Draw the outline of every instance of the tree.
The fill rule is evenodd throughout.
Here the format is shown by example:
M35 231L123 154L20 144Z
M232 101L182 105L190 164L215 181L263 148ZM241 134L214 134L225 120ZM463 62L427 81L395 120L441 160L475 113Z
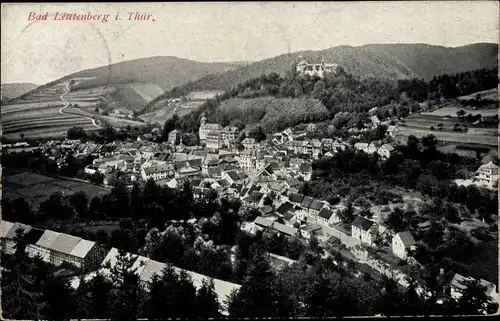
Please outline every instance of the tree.
M94 184L97 185L102 185L104 180L104 174L98 171L96 171L91 175L89 180Z
M108 318L110 305L109 299L111 295L111 291L113 287L112 283L101 273L97 272L96 276L90 280L87 286L90 298L89 306L89 310L91 313L91 317L98 318Z
M212 279L203 279L202 286L198 289L197 296L197 310L199 311L198 316L206 318L219 317L220 315L219 311L220 307L217 296L215 292L214 283Z
M247 137L252 138L253 138L257 141L255 142L261 142L261 141L266 139L266 135L264 129L260 126L258 126L250 131L247 135Z
M480 284L478 280L472 279L474 280L466 280L462 282L466 289L460 290L461 295L457 302L457 309L459 314L469 315L473 315L482 314L486 312L492 313L493 307L493 302L490 297L486 293L486 288ZM497 311L494 309L493 313Z
M43 307L42 294L35 286L35 280L32 271L32 267L26 253L27 240L22 229L18 229L14 238L15 246L15 254L7 261L7 270L2 273L2 307L3 317L10 319L40 319L41 311Z
M78 218L83 218L87 217L88 204L89 202L87 196L84 191L80 191L73 194L69 197L69 202L70 204L73 208Z
M129 254L122 250L118 250L118 255L116 258L116 264L110 267L111 279L115 287L111 292L110 298L111 300L110 308L111 320L136 320L139 314L142 292L140 287L139 278L137 274L137 268L132 267L137 258L137 256Z
M81 127L72 127L67 130L67 135L66 135L68 139L81 139L86 138L86 131Z
M287 306L286 299L278 295L274 282L274 275L269 260L261 246L252 246L251 251L252 255L247 274L242 285L237 294L233 295L229 301L229 315L239 317L261 317L286 316L291 312L286 310Z
M27 224L33 224L35 220L34 212L33 212L29 203L23 198L17 198L13 200L9 199L4 199L2 205L2 213L4 219L13 222L17 222Z
M72 297L72 289L69 283L61 277L52 274L44 285L43 298L46 303L43 310L44 317L50 320L65 320L74 316L75 312Z

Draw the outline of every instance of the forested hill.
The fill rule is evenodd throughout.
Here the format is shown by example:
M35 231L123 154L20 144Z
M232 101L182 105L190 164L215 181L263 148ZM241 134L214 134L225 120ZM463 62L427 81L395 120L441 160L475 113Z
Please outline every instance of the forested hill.
M308 122L319 122L333 118L339 114L348 114L339 125L339 129L349 122L352 126L364 121L362 117L367 117L369 108L395 106L399 115L404 115L421 102L428 100L453 99L459 96L468 95L480 91L498 87L498 68L491 68L449 75L445 74L434 77L429 81L421 79L404 79L396 81L382 78L360 78L341 70L335 75L326 74L324 78L294 75L282 77L276 73L265 75L242 82L232 89L200 106L197 110L176 120L176 124L168 125L190 132L197 130L201 113L204 112L210 122L217 122L225 126L231 124L239 127L253 123L261 123L266 131L274 131Z
M486 68L495 68L498 63L498 45L493 43L478 43L465 46L450 48L452 47L435 46L423 44L373 44L356 47L348 46L340 46L318 51L305 51L282 55L256 62L249 65L216 75L207 75L195 81L177 87L147 105L146 109L154 108L155 102L165 97L177 97L188 93L194 90L206 90L210 89L225 90L229 89L244 81L273 72L283 75L291 70L293 65L304 59L310 62L320 62L323 56L325 62L337 63L348 73L361 78L371 77L395 79L401 79L418 78L428 80L439 74L452 74Z

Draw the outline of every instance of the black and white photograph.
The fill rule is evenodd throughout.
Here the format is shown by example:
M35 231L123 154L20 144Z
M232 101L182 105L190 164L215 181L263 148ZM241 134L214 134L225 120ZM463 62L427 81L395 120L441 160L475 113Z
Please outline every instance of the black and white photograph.
M233 2L42 3L1 3L1 161L0 318L6 320L114 320L223 319L499 315L499 241L498 236L499 30L500 2L496 1Z

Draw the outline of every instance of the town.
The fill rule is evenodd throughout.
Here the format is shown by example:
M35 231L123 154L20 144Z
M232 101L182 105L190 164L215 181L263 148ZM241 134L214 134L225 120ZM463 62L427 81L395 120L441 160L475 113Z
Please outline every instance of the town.
M13 32L5 32L5 57L13 57L2 74L1 141L2 184L0 252L2 318L38 320L102 319L115 321L223 318L273 318L386 317L420 315L489 315L498 314L498 201L499 185L498 128L498 45L493 31L498 24L498 6L488 2L384 4L354 2L343 4L184 4L112 5L115 18L106 28L87 20L106 19L94 4L70 5L54 19L67 20L68 28L56 29L47 21L31 29L27 20L46 20L51 8L42 4L34 8L14 4L2 5L2 19ZM477 12L482 12L480 25L463 22L477 20Z

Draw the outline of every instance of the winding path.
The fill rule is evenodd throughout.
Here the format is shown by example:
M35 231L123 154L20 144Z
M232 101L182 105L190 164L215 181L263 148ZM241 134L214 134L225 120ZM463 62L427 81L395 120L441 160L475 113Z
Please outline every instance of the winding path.
M70 104L66 99L65 101L64 96L70 91L69 84L68 82L66 85L66 92L63 93L59 98L65 102L65 104L64 106L60 108L59 113L64 114L64 109L68 107ZM77 115L79 116L90 120L94 126L98 127L99 128L103 128L97 124L94 118L86 116L81 115ZM73 114L67 113L67 114L71 115L75 115Z

